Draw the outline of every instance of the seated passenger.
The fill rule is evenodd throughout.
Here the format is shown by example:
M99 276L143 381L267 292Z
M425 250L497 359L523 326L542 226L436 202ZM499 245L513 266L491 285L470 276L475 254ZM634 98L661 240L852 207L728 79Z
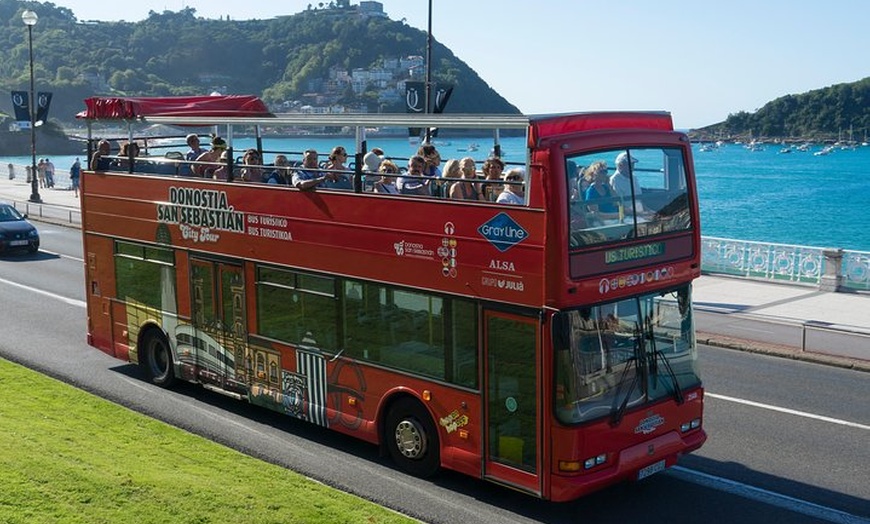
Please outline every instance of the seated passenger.
M461 176L461 180L452 184L449 189L449 197L452 199L460 199L480 201L486 200L484 195L476 183L472 182L477 180L476 168L474 160L470 157L465 157L459 161Z
M92 155L89 166L92 171L104 171L109 169L111 163L107 156L111 155L111 145L107 140L101 139L98 143L96 152Z
M289 168L289 161L287 157L281 153L275 156L274 165L274 169L268 174L263 176L263 183L282 185L287 185L287 175Z
M221 137L212 135L211 149L202 154L195 159L197 163L193 165L191 169L195 176L213 178L213 172L218 166L222 152L227 149L227 144Z
M610 185L607 174L607 168L605 163L600 160L591 164L586 170L584 174L585 178L590 181L590 185L586 190L584 197L589 211L595 217L601 219L619 219L618 206L613 202L617 196Z
M399 171L395 163L389 160L383 160L378 168L378 172L382 174L381 179L374 184L373 192L388 194L399 194L399 191L396 185L396 176Z
M192 133L186 136L186 142L189 148L185 155L185 159L188 161L194 161L201 155L207 151L201 147L200 142L199 135Z
M384 151L381 149L376 147L364 154L363 161L363 171L366 173L371 173L374 175L364 175L364 190L373 190L373 184L379 179L376 175L379 171L379 168L384 159Z
M524 190L524 174L522 169L518 168L514 168L507 171L504 176L504 180L509 183L504 185L502 191L498 196L496 200L497 203L517 205L522 205L525 203Z
M139 156L140 147L136 142L124 142L121 147L118 160L116 160L114 166L119 169L128 170L135 165L135 160L130 160Z
M243 156L242 161L243 166L240 173L239 181L250 182L261 182L263 178L263 171L261 165L262 164L258 150L251 148L246 150Z
M218 159L219 165L212 170L211 178L224 181L228 180L228 175L229 169L228 167L229 153L227 150L223 150L220 154Z
M348 156L344 147L340 146L335 146L329 156L326 166L325 179L322 186L329 189L353 190L353 185L348 175L348 169L344 164Z
M303 190L312 189L321 185L326 178L319 170L318 161L318 154L316 150L312 149L308 149L303 154L302 169L296 170L293 174L291 180L291 185L296 188Z
M426 143L421 145L417 151L417 155L422 157L425 161L425 165L422 171L423 176L435 177L438 178L442 176L439 167L441 163L441 159L440 154L433 144Z
M497 181L502 180L502 175L505 165L501 159L493 156L486 159L482 167L482 171L484 176L484 180L491 181ZM485 184L481 187L487 201L493 202L497 199L499 188L499 184Z
M407 175L399 178L396 184L400 194L408 195L431 196L429 186L430 180L422 175L426 164L424 158L418 155L414 155L409 159Z
M616 166L616 171L610 178L610 184L615 193L624 202L627 209L630 210L634 208L629 204L633 201L637 202L636 210L641 213L643 209L639 200L642 190L638 178L633 174L634 166L638 161L636 157L632 157L626 152L622 152L617 155L615 162Z

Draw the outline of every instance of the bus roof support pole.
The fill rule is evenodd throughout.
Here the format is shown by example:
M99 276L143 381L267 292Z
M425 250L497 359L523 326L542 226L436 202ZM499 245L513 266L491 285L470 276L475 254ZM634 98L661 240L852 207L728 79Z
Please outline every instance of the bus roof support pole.
M233 144L233 129L232 124L227 124L226 142L227 144L227 160L226 164L227 168L227 182L233 182L234 178L234 160L235 158Z

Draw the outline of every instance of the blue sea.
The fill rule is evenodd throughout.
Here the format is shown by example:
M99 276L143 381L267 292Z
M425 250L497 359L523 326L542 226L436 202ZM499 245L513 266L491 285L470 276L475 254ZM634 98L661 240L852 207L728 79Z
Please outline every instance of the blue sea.
M693 149L698 183L703 235L741 240L870 251L870 146L851 149L836 149L828 155L814 155L822 146L813 146L805 152L780 153L781 146L771 144L756 152L738 144L727 144L708 152L695 145ZM265 160L269 163L278 151L301 151L311 146L325 155L336 144L353 150L353 139L313 138L306 139L264 139ZM491 138L435 140L443 159L470 156L481 161L489 153ZM369 137L368 148L381 147L389 156L407 158L415 149L406 139ZM502 138L503 155L510 162L523 162L524 139ZM53 156L38 152L38 157L49 156L59 172L57 187L68 185L68 170L76 156ZM30 156L0 157L0 171L5 177L5 164L30 165ZM253 139L236 139L234 146L238 150L253 146ZM468 148L479 143L480 149L470 153ZM25 176L21 167L18 176Z

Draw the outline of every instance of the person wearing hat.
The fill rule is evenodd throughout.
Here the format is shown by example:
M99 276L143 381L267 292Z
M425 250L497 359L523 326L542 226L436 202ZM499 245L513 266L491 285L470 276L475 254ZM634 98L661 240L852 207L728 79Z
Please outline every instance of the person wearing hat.
M364 171L368 173L378 173L380 166L384 159L384 152L382 149L375 147L364 155L363 159ZM378 177L371 175L366 175L363 180L367 190L373 189L373 184L378 181Z
M212 176L213 172L218 166L222 152L227 150L227 144L220 136L213 136L210 150L203 153L196 158L196 162L191 169L195 176L205 177L207 178Z
M634 176L633 169L638 160L630 155L628 152L623 151L617 155L615 160L616 170L614 174L610 177L610 184L613 190L624 204L634 201L636 205L633 208L638 212L643 212L642 205L639 200L642 190L638 178ZM633 206L626 206L631 210Z

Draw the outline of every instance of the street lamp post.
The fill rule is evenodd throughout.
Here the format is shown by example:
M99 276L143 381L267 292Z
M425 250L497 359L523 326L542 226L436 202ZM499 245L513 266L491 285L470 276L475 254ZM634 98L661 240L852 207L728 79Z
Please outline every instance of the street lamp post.
M36 108L37 102L35 98L34 62L33 55L32 29L39 19L35 11L25 10L22 15L22 20L28 29L29 54L30 76L30 96L29 109L30 115L31 149L32 160L31 173L31 185L32 193L29 200L36 203L41 203L37 173L36 156L36 130L35 132Z

